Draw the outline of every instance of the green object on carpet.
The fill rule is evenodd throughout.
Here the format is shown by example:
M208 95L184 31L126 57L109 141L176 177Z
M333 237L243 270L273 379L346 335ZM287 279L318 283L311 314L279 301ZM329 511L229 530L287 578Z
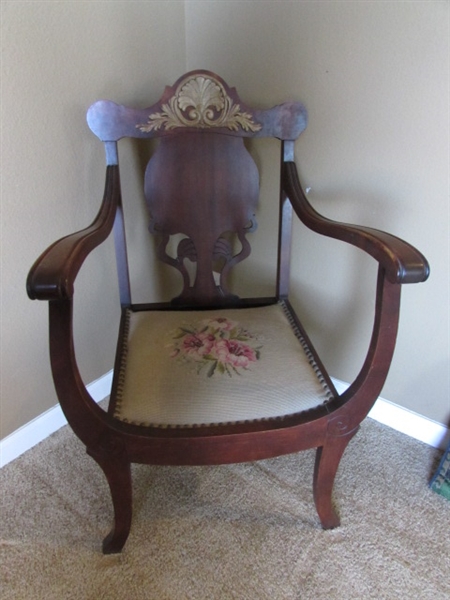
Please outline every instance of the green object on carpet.
M430 486L432 490L441 495L450 501L450 442L444 454L437 470L433 478L430 483Z

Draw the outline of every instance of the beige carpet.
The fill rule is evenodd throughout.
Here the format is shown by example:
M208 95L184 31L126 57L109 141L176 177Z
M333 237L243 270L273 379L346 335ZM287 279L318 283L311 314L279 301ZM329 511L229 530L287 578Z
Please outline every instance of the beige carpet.
M133 471L135 512L131 535L122 555L104 557L100 552L102 538L109 528L111 513L109 494L102 474L67 426L0 471L1 507L0 545L1 553L1 598L23 600L185 600L266 600L323 600L382 599L447 600L450 596L450 502L428 490L427 483L441 453L369 420L346 450L334 491L342 518L342 527L325 533L318 526L311 493L313 451L254 464L217 467L185 468L136 466Z

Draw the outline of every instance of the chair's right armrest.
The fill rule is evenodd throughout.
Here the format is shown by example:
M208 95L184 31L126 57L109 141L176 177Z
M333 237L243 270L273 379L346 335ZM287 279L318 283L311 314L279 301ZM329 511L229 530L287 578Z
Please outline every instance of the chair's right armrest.
M120 187L118 165L109 165L107 169L104 196L99 212L93 222L89 227L60 239L47 248L36 261L30 270L27 280L27 292L30 299L49 300L47 301L73 297L74 282L79 270L89 253L109 236L113 226L117 207L120 202Z

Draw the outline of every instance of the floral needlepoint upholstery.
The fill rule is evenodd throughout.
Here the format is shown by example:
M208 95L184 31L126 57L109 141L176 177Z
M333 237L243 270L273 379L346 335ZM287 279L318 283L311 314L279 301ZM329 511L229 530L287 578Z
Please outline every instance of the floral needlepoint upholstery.
M186 325L178 327L172 334L174 341L171 345L172 351L171 356L188 365L195 366L199 374L202 370L209 378L215 374L226 374L230 377L234 374L241 374L260 358L261 345L258 345L258 338L237 322L224 317L215 317L208 319L203 319L196 325Z
M291 324L281 303L271 306L249 309L230 309L205 311L129 312L127 318L127 336L121 351L121 374L114 415L121 420L138 425L165 427L188 427L284 417L313 408L328 401L331 394L313 358L299 332ZM285 383L284 393L280 395L278 382L280 377Z

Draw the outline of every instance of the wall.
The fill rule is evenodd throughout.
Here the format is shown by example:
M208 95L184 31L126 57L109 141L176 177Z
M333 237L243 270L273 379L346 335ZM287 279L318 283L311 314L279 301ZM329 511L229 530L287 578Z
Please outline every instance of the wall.
M221 74L230 85L236 86L245 101L266 107L290 98L303 100L309 112L309 126L296 145L297 161L305 186L311 187L310 200L317 209L329 217L388 230L416 245L429 259L433 273L427 283L403 288L401 321L395 358L383 394L385 398L446 425L450 418L449 368L449 201L448 196L449 134L448 89L449 81L449 6L447 2L266 2L205 2L190 0L186 4L187 68L206 68ZM351 382L361 365L370 336L376 269L371 260L337 242L329 241L297 228L294 249L298 262L293 274L292 290L294 301L332 376ZM266 147L256 157L263 165L263 206L270 209L278 187L262 159L270 155L276 160L276 149ZM264 241L254 246L259 274L273 269L274 240L267 237L267 223L263 223Z
M57 403L49 368L47 303L28 300L25 290L27 272L38 255L55 239L89 224L98 210L104 186L104 158L102 146L86 126L85 113L90 104L101 97L144 105L156 101L161 87L168 81L175 80L185 69L184 2L82 2L74 1L38 2L2 2L2 223L1 438ZM115 283L115 266L110 258L109 243L86 262L76 286L76 343L82 375L86 382L91 382L112 368L119 300ZM123 183L127 194L133 192L133 180L127 179Z
M103 189L103 152L84 122L86 108L100 97L143 106L156 100L163 85L173 82L187 68L209 68L237 87L245 101L266 107L289 98L300 99L307 105L311 124L296 146L298 165L313 204L326 215L390 230L417 245L430 259L433 274L427 284L405 287L397 352L383 395L392 401L448 425L449 416L448 345L449 318L448 227L448 2L363 2L213 1L85 2L2 2L2 203L1 438L56 404L48 359L46 303L28 301L25 291L26 273L37 255L54 239L87 225L96 213ZM373 296L374 266L358 254L298 229L293 250L299 261L293 273L293 297L332 375L348 382L357 371L368 342ZM76 295L77 347L83 379L88 383L112 368L118 306L114 266L105 246L89 259L78 280ZM263 145L254 155L262 170L262 208L258 240L254 245L252 270L243 265L236 282L245 293L246 279L258 274L258 291L265 293L274 270L275 236L263 214L276 214L277 182L265 159L278 160L276 144ZM135 300L167 293L166 282L150 290L143 266L152 250L143 219L140 228L128 230L129 242L148 244L143 254L132 253ZM123 181L126 209L144 216L141 202L131 209L144 158L139 147L125 145L139 164Z

